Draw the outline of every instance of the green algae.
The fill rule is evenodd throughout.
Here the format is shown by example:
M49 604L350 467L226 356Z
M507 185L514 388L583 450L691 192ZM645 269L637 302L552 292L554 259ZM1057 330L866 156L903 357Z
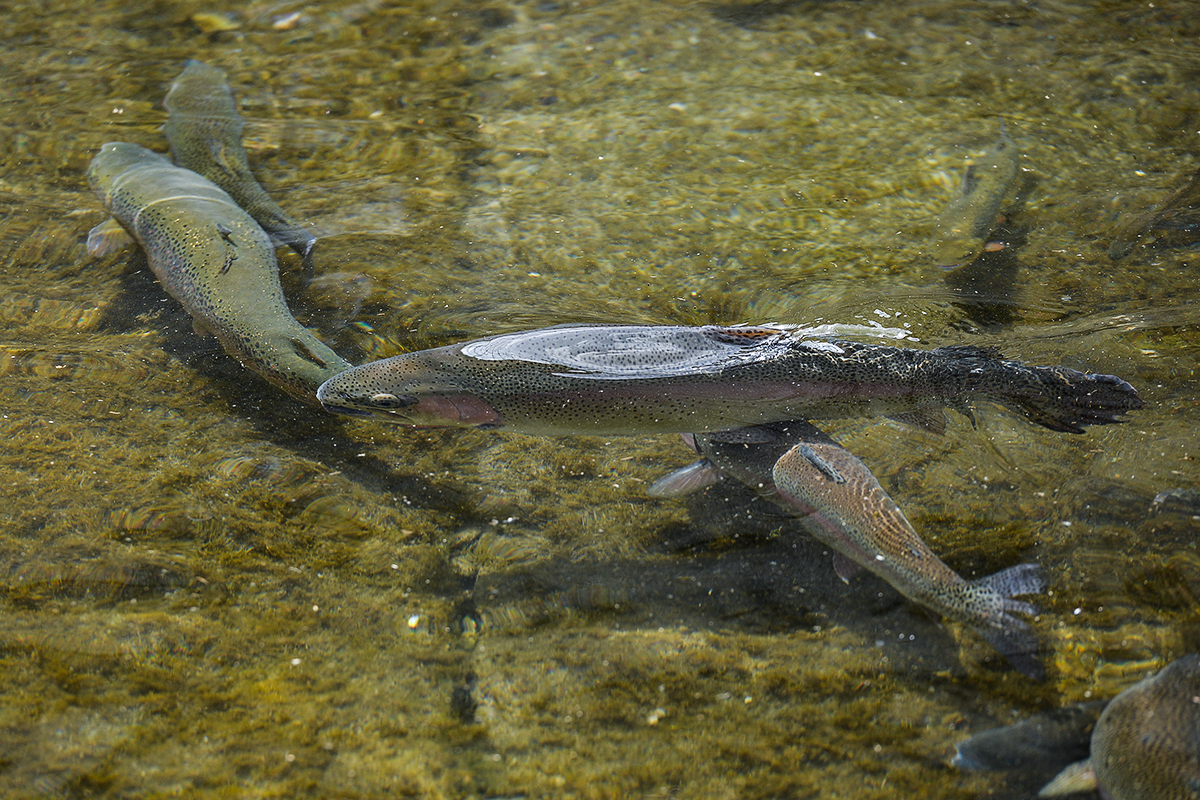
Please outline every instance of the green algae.
M1003 778L956 775L942 766L954 742L994 722L1058 703L1110 695L1200 642L1196 509L1178 491L1196 487L1195 251L1141 247L1116 265L1105 254L1114 235L1196 166L1195 6L791 3L448 2L208 5L24 4L11 8L1 60L10 83L0 121L0 224L2 418L1 503L0 790L12 797L630 797L1019 797ZM968 578L1032 557L1054 576L1039 622L1053 678L1032 688L967 631L937 628L869 578L843 588L823 552L789 520L738 498L708 506L648 500L643 486L693 456L674 438L544 439L464 431L410 431L337 421L252 382L161 293L138 254L87 261L83 235L105 217L82 177L100 143L123 138L163 151L161 97L188 57L225 69L247 120L246 147L261 182L291 213L316 225L318 273L344 273L357 295L312 299L305 320L355 361L523 327L570 322L847 322L907 325L925 343L997 344L1014 357L1117 373L1136 383L1150 404L1127 425L1070 438L1037 430L990 407L940 437L887 424L837 423L829 429L866 462L938 553ZM964 163L993 138L1001 115L1036 181L1011 218L1025 233L1013 279L948 287L920 250ZM1007 310L1003 324L973 317L964 290ZM196 13L231 14L237 29L205 33L191 21ZM303 17L287 31L272 22L295 9Z

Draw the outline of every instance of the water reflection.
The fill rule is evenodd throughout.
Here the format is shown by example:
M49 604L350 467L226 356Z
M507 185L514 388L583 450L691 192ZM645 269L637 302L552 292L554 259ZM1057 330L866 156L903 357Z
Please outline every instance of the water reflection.
M8 87L0 110L0 247L4 460L0 464L3 619L0 788L8 797L255 792L396 796L1029 796L1020 780L954 774L944 767L956 740L1046 708L1111 695L1200 643L1196 434L1195 250L1155 245L1109 260L1113 238L1193 171L1196 51L1193 15L1167 7L970 7L950 2L649 4L425 1L211 6L238 27L203 32L189 7L52 3L12 11L0 57ZM404 431L335 420L255 383L161 294L139 255L86 259L85 233L105 216L84 183L85 165L102 142L124 139L163 151L161 98L187 57L224 68L247 116L247 149L259 179L289 212L316 225L318 275L346 275L322 295L288 297L307 322L358 359L562 322L871 324L902 327L925 346L962 342L1000 347L1014 358L1118 374L1136 384L1149 405L1127 424L1069 438L1035 430L989 406L939 436L883 423L839 422L829 430L871 468L936 552L968 578L1032 558L1054 576L1038 625L1052 677L1034 687L953 626L938 627L872 578L841 584L820 545L750 498L721 495L696 506L646 499L644 486L691 456L674 437L544 439L478 432ZM1037 182L1006 208L1006 247L953 274L920 255L964 162L994 130L1001 115Z

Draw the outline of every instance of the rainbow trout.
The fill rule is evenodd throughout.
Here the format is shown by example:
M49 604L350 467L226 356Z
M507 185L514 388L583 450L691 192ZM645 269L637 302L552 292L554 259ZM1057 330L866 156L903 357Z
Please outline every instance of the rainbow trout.
M1046 583L1039 565L1024 563L975 581L964 580L932 552L864 464L823 432L805 422L783 422L691 437L703 460L654 482L649 491L652 497L678 496L730 475L772 501L801 516L810 533L837 552L834 568L845 581L860 567L880 576L908 599L974 629L1022 673L1039 681L1045 674L1037 655L1038 643L1028 624L1013 614L1036 615L1036 607L1012 597L1043 592Z
M988 236L995 227L1001 203L1012 187L1019 172L1020 154L1015 144L1005 131L1002 121L1000 139L982 156L966 170L961 190L937 219L930 240L930 254L938 266L951 267L971 262L981 254Z
M242 142L243 123L223 71L196 60L189 60L184 70L173 83L163 103L168 112L168 120L163 127L174 162L203 176L219 186L267 232L275 242L287 245L302 257L306 278L311 279L313 272L311 253L316 239L270 198L251 172Z
M88 168L90 185L107 208L144 250L151 269L169 294L181 303L192 317L197 332L214 334L226 352L273 384L312 404L314 390L324 381L351 366L293 318L282 294L274 251L265 232L224 190L205 178L139 146L121 142L104 144Z
M995 351L966 346L943 347L928 351L810 337L782 327L567 326L490 337L406 354L356 367L326 381L316 395L324 407L333 413L372 417L415 427L461 426L504 429L533 434L620 434L708 432L787 420L884 415L936 429L944 426L944 405L970 416L970 400L979 398L1001 403L1050 430L1080 433L1083 425L1117 423L1123 413L1143 406L1134 388L1117 377L1058 367L1029 366L1000 358Z
M1039 797L1050 797L1098 788L1102 797L1108 800L1200 800L1200 655L1190 654L1178 659L1154 675L1127 689L1111 701L1099 718L1092 733L1090 758L1069 767L1039 792Z

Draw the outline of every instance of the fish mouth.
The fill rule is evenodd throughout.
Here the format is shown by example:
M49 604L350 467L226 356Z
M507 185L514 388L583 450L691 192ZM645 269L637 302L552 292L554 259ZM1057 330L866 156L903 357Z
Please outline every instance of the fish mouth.
M376 416L378 412L323 402L321 404L324 410L333 414L363 418L372 418Z

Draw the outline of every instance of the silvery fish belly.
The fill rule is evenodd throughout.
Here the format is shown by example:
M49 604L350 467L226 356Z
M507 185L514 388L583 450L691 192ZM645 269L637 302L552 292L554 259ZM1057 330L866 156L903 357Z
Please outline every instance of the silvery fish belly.
M976 398L996 401L1055 431L1082 432L1082 425L1119 422L1122 412L1142 407L1134 387L1114 376L1088 374L1060 367L1033 367L999 358L993 351L972 347L948 347L926 350L813 338L782 326L566 326L496 336L402 355L354 368L325 382L317 398L330 412L378 418L411 426L490 426L534 434L616 434L713 431L783 420L855 416L895 415L933 428L943 424L941 409L947 405L969 414L969 401Z
M186 307L198 331L214 334L227 352L274 384L311 403L319 383L350 366L293 318L284 300L273 249L266 234L223 190L198 174L176 166L162 156L130 143L107 143L93 159L88 173L93 189L115 217L144 249L149 265L168 293Z

